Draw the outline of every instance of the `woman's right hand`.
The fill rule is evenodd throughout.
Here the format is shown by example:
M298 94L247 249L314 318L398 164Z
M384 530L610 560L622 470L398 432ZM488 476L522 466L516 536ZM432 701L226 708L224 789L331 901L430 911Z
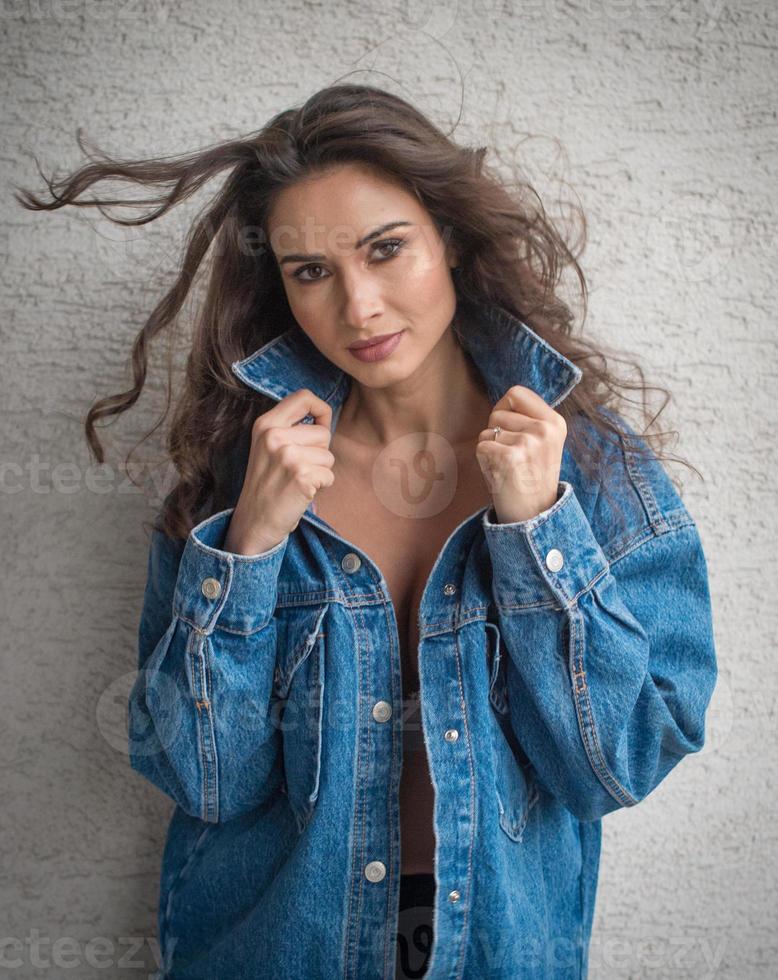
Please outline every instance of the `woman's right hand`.
M251 446L243 485L228 528L223 547L228 552L246 555L257 555L280 543L296 526L318 490L334 482L334 456L330 450L332 410L329 404L315 395L308 389L301 389L288 395L272 408L256 418L252 426ZM298 424L307 413L315 418L315 424Z

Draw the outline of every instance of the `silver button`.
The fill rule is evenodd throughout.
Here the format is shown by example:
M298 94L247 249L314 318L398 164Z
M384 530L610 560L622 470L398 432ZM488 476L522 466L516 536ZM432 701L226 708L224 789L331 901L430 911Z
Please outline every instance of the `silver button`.
M552 549L546 554L545 563L550 571L557 572L563 567L564 561L562 554L558 549Z
M372 882L379 882L386 876L386 867L381 861L371 861L365 866L364 873L367 879Z
M201 585L201 592L209 599L214 599L218 598L221 592L221 584L216 578L208 578L204 579Z
M443 593L446 595L451 595L455 594L456 590L456 585L452 583L447 583L443 588Z
M341 561L341 568L348 573L352 573L358 570L361 566L361 560L357 554L353 553L347 553Z
M444 737L446 741L450 742L454 742L458 740L459 734L456 729L450 729L445 731Z
M381 722L387 721L392 716L392 706L387 700L380 700L374 705L372 711L372 715L375 720Z
M450 892L448 896L448 900L452 903L457 902L460 898L460 892L455 889Z

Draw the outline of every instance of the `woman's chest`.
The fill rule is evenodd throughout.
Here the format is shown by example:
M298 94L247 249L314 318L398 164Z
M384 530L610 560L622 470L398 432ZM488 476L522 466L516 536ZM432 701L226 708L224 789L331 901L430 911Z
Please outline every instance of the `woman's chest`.
M419 690L418 653L418 611L428 577L448 537L457 526L482 507L492 502L477 464L459 473L456 490L447 505L438 511L423 512L421 508L416 516L400 513L386 505L369 481L339 473L333 485L318 492L314 501L314 511L343 538L367 554L383 573L394 608L399 634L404 696Z

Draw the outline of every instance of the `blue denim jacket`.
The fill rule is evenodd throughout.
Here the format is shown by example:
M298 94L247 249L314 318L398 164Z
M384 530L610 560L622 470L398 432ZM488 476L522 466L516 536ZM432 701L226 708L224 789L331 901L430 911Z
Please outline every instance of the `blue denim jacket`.
M434 943L427 973L430 980L586 978L604 814L642 801L684 756L703 747L705 715L717 676L706 562L695 523L659 462L612 449L603 471L623 510L620 520L565 447L556 503L530 520L500 525L492 508L482 508L452 530L430 573L420 605L419 668L423 733L435 795L435 872ZM132 766L176 802L163 855L158 923L163 962L159 977L216 980L239 978L385 980L394 977L400 870L399 784L402 761L402 692L398 627L386 581L370 556L334 531L310 506L293 532L267 552L249 558L222 550L233 507L198 522L184 543L153 531L139 637L139 671L129 699L129 753ZM580 380L582 371L516 318L497 306L481 305L477 330L457 334L483 377L494 404L513 383L530 387L555 408ZM352 381L295 327L231 368L244 383L276 400L305 386L332 405L334 425Z

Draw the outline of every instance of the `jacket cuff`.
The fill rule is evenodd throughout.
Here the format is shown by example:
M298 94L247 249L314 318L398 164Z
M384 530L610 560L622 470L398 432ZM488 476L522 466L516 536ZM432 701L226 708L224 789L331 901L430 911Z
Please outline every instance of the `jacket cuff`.
M552 506L529 520L509 523L498 523L493 505L484 512L482 522L492 564L492 593L497 606L522 607L555 601L563 607L570 605L582 593L586 591L603 572L607 572L609 565L571 484L565 480L558 483L558 498Z
M276 605L278 577L289 539L289 535L272 548L255 556L247 556L224 551L222 547L234 508L230 507L213 515L192 528L186 542L179 567L173 602L173 612L204 633L209 633L217 626L239 632L254 632L265 626L272 617Z

